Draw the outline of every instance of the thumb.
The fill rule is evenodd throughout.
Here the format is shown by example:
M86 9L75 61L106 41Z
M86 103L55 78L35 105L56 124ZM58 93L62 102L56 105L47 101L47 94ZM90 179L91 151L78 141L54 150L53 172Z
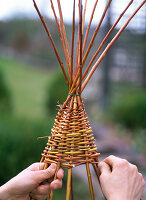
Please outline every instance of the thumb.
M33 172L36 174L34 176L37 182L40 183L48 179L53 177L55 174L56 169L57 165L53 163L54 164L52 164L46 169Z
M106 163L102 161L102 163L101 161L98 165L101 175L103 173L107 173L107 174L111 173L111 171L110 166Z

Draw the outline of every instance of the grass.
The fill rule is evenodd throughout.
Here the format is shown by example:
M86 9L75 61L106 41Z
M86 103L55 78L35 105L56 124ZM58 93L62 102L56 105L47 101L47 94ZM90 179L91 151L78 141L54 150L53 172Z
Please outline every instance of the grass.
M49 71L36 68L33 66L28 65L24 63L19 62L13 59L8 58L4 57L0 57L0 70L2 70L5 79L8 86L9 87L12 98L12 102L14 111L16 115L26 117L30 119L33 119L40 118L44 117L47 112L45 110L45 96L46 88L49 82L49 78L51 74L50 75Z

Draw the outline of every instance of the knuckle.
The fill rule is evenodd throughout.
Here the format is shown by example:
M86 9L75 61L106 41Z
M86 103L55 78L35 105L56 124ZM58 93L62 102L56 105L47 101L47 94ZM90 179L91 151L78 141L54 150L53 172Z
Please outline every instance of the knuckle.
M128 165L129 163L126 159L122 159L123 166L124 165Z
M138 169L136 165L132 165L132 167L133 171L137 173L138 171ZM142 176L142 175L143 174L139 175Z
M37 192L41 195L47 195L48 193L48 191L45 186L41 185L43 186L38 187Z
M143 177L141 173L139 173L139 176L142 181Z
M122 162L118 162L117 164L116 162L116 167L121 168L119 167L123 167L123 163Z
M119 160L119 162L117 164L118 167L127 167L129 164L127 160L123 159Z
M36 192L40 195L44 194L44 189L41 187L37 188L37 191Z
M62 180L57 180L59 179L55 180L52 187L54 188L52 189L56 189L54 190L61 188L62 186Z
M56 184L57 184L59 189L60 188L62 187L62 180L58 180Z
M108 159L112 159L116 157L114 155L110 155L109 157L108 155Z

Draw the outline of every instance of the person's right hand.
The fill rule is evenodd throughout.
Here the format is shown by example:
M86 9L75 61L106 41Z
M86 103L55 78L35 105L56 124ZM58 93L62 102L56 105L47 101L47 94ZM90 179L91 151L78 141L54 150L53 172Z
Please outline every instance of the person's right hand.
M107 200L140 200L140 199L142 195L145 184L142 174L138 172L138 170L136 166L128 162L127 160L118 158L114 156L110 156L106 158L106 159L99 163L99 169L101 173L100 177L100 181L103 192L104 193Z

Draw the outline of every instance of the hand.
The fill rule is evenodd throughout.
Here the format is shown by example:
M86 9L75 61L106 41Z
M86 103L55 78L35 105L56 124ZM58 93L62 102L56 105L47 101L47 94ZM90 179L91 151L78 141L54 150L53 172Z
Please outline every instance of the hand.
M51 164L47 169L43 170L44 164L45 163L34 163L15 177L8 182L0 188L0 200L14 200L18 199L25 200L30 200L30 196L31 197L38 200L44 200L50 192L52 190L57 189L62 187L62 180L64 173L62 169L59 169L56 180L52 181L56 170L56 164Z
M134 165L129 163L127 160L118 158L114 156L110 156L104 160L100 163L99 164L99 168L101 173L100 177L100 181L103 192L104 193L107 200L140 200L140 199L142 195L145 184L142 174L139 173L137 167Z

